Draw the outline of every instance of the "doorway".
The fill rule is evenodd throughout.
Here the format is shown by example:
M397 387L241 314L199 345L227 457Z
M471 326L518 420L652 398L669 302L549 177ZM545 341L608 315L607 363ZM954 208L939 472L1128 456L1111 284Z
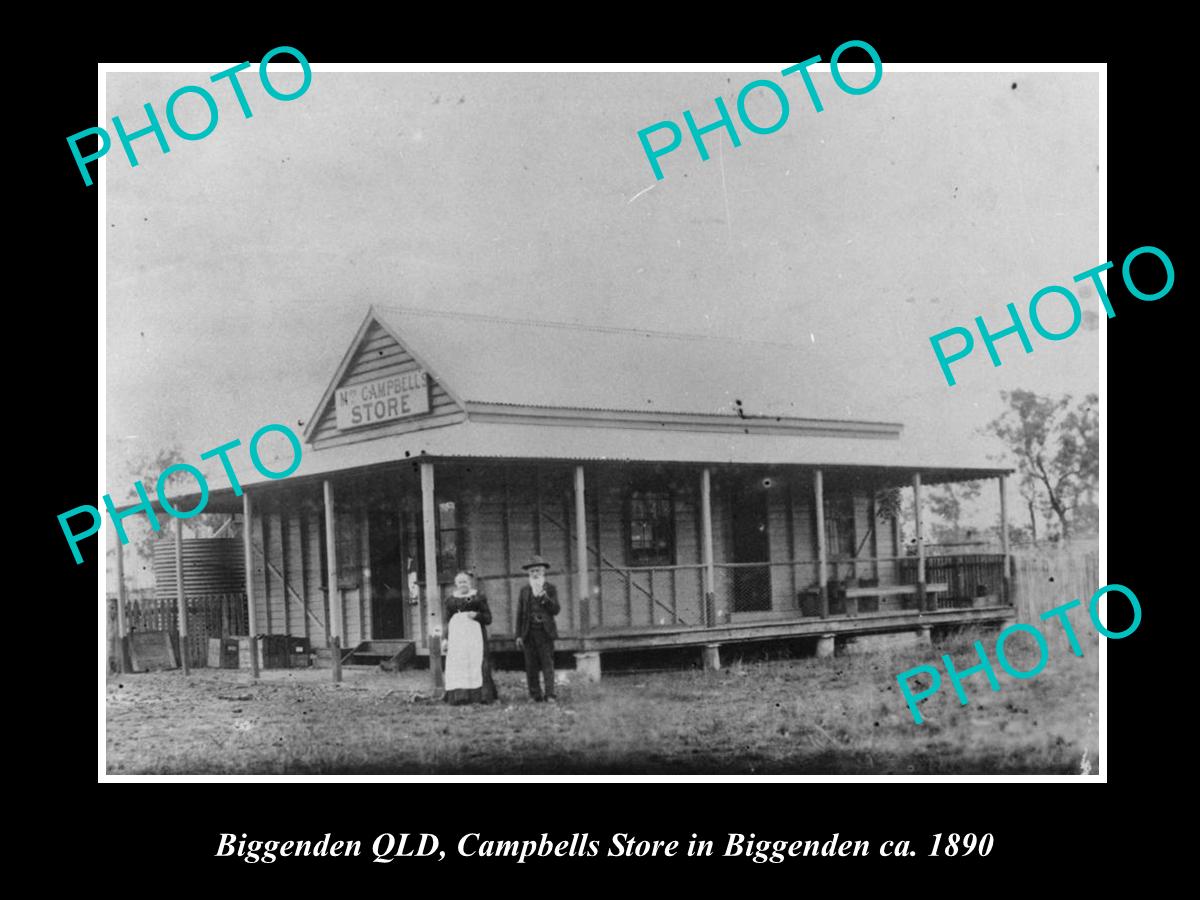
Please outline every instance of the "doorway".
M771 609L771 570L767 564L770 558L768 509L766 489L757 481L739 483L731 492L732 532L733 563L758 563L762 565L733 568L733 586L732 612L766 611Z
M371 577L371 596L373 623L372 639L392 639L405 637L408 600L407 573L402 551L402 530L401 509L397 508L373 508L369 514L369 557Z

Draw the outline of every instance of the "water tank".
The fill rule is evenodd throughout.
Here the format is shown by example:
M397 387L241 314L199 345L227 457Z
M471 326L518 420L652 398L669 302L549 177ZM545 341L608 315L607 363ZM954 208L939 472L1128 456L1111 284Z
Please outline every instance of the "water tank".
M185 589L188 596L214 594L241 593L245 591L244 548L241 538L185 538L182 542L182 559ZM176 598L175 543L172 536L154 543L155 596L159 598Z

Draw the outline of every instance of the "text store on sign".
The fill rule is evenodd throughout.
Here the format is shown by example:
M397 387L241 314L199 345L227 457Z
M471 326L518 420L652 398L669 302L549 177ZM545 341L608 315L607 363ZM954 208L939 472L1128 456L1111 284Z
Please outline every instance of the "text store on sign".
M417 415L427 414L430 410L430 402L428 378L425 372L418 371L376 380L362 384L340 388L336 394L336 410L338 429L345 429Z

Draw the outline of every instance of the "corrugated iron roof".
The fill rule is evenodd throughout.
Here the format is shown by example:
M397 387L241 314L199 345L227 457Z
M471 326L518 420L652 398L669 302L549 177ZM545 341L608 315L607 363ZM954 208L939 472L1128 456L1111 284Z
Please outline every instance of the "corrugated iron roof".
M546 423L470 421L383 437L364 432L360 441L317 449L306 447L298 470L285 480L268 479L252 468L246 454L229 456L241 484L250 487L285 484L419 458L452 458L819 466L925 472L929 481L974 479L1012 471L990 464L979 451L963 453L942 436L933 452L929 437L879 437L889 429L876 429L873 435L753 432L764 416L845 422L884 421L878 410L851 403L823 377L817 350L767 342L728 341L693 335L506 319L479 315L377 306L370 311L465 402L543 408L664 414L658 429L632 415L623 423L578 423L563 415ZM703 430L666 414L730 416L734 425L745 415L747 430ZM221 467L211 460L202 465L219 505L229 506L233 496ZM197 495L178 497L180 508L191 508Z
M473 402L581 409L765 416L887 421L886 412L871 402L872 392L863 385L832 379L828 373L846 368L822 362L828 350L811 346L534 320L517 320L485 315L377 305L372 311L426 362L458 397Z
M297 476L419 457L455 457L532 458L589 461L636 461L723 464L783 464L900 467L939 469L971 468L998 472L1003 470L980 460L937 460L916 455L903 439L872 439L761 434L712 433L609 427L548 426L537 428L521 425L467 422L456 425L325 449L305 456Z
M906 440L694 432L610 427L530 426L468 422L315 450L306 447L297 471L285 479L269 480L253 469L245 455L230 455L240 484L247 487L283 486L336 473L427 458L531 459L594 462L638 461L670 463L765 465L819 465L828 467L922 471L930 483L945 480L980 478L1011 471L979 459L942 459L928 457ZM220 465L208 471L213 499L224 498L231 493ZM171 499L185 510L194 505L196 494Z

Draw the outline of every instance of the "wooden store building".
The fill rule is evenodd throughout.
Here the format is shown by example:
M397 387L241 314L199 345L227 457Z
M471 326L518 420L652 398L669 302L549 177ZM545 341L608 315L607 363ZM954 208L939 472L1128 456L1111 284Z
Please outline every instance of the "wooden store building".
M297 635L339 666L399 649L437 659L444 597L458 569L468 569L491 601L493 650L509 650L524 560L536 553L550 560L561 603L558 650L575 653L577 667L597 678L604 651L693 645L708 665L718 665L721 644L809 637L820 653L892 634L928 640L931 628L1011 619L1007 589L1008 551L1003 507L1005 470L911 457L900 423L859 419L805 349L667 333L375 306L370 309L305 427L303 460L295 473L277 482L247 473L242 496L213 487L206 511L244 516L247 604L252 633ZM1003 553L927 557L923 543L902 548L897 520L883 500L891 489L982 478L999 479Z

